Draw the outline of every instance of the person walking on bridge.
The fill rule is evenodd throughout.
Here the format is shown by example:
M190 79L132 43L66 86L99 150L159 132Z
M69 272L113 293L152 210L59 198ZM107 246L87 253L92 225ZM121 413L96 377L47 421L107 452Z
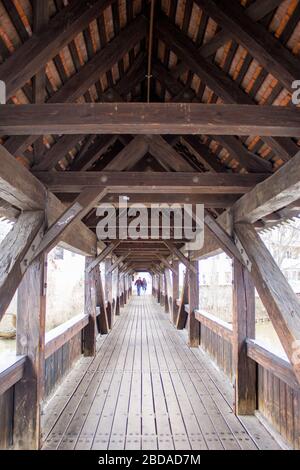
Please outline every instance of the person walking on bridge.
M143 284L143 282L141 278L140 277L136 280L135 285L137 288L137 293L139 297L141 295L141 291Z

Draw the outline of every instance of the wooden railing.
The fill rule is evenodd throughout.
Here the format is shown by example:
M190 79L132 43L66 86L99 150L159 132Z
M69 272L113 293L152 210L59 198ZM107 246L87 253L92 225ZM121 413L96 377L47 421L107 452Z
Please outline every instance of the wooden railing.
M291 365L288 360L277 355L271 352L258 342L252 339L247 339L247 353L250 358L270 372L285 383L290 387L295 390L300 391L300 386L297 380Z
M0 364L0 395L4 394L8 390L16 384L23 377L24 367L26 359L26 356L4 356L3 360Z
M46 333L45 340L45 360L49 357L82 330L88 323L88 315L83 314L75 317Z
M202 324L208 328L212 331L226 340L232 343L233 337L233 331L231 325L215 316L206 312L202 310L196 310L195 315L196 319Z

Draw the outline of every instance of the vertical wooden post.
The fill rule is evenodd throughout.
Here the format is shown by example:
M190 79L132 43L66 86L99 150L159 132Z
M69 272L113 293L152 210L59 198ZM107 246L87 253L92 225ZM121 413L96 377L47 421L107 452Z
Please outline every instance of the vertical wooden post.
M89 317L89 321L88 325L84 328L83 333L83 352L85 356L94 356L96 353L96 275L95 271L98 267L94 268L92 271L88 272L87 269L94 260L94 257L86 257L85 270L85 312Z
M172 320L174 325L176 325L178 312L177 299L179 299L179 260L173 260L172 265L174 270L172 274Z
M199 274L198 261L192 261L191 263L194 267L196 269L196 273L189 269L188 272L188 294L189 312L188 323L189 345L191 347L195 347L199 346L200 342L200 323L196 320L195 315L195 311L199 306Z
M14 426L13 443L15 449L32 450L36 450L40 448L41 444L41 427L40 423L41 409L41 403L43 395L45 355L44 353L45 339L45 318L46 296L46 275L47 267L46 256L42 255L34 261L28 269L18 289L17 335L17 345L16 350L18 355L26 355L27 357L23 378L15 385L14 408Z
M112 300L112 273L107 274L108 269L110 268L112 263L110 258L105 259L105 298L107 302L107 314L109 326L110 330L111 329L113 325L113 321Z
M116 316L119 316L120 314L120 287L119 270L117 266L116 271L116 306L115 313L116 311Z
M123 277L123 285L124 301L124 305L128 304L127 303L127 299L128 301L127 297L126 282L126 274L124 274Z
M105 297L102 280L101 273L101 272L98 265L95 269L96 292L96 306L101 308L100 309L100 314L97 318L97 322L98 328L100 334L106 334L109 332L109 328L105 304Z
M161 281L160 274L158 274L157 277L157 302L160 303L161 293Z
M164 302L165 312L168 313L169 313L169 305L168 292L167 275L167 273L165 269L163 276L164 280Z
M256 405L257 367L254 361L247 357L246 338L255 338L255 293L254 284L248 271L238 260L234 259L233 264L233 277L234 281L233 298L233 361L235 373L235 413L241 415L250 415L255 413Z
M123 282L124 275L122 274L121 273L119 281L120 283L120 308L124 308L124 280Z
M164 288L165 290L164 281L164 274L161 273L160 276L160 304L163 308L165 303L164 298Z

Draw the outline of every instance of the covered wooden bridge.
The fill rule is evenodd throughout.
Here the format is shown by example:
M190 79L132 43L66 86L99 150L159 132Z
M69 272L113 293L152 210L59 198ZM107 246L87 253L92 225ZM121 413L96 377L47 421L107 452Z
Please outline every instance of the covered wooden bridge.
M17 356L0 361L0 449L278 449L282 447L300 448L300 303L260 237L259 232L300 214L300 97L300 2L296 0L155 0L1 0L0 5L0 67L1 93L0 116L0 215L15 224L0 246L0 320L18 289ZM153 203L205 204L205 240L203 248L189 252L186 238L177 239L172 231L169 239L164 239L160 228L158 239L125 240L119 236L101 242L96 235L97 217L96 210L101 201L117 207L120 215L127 202L148 206ZM85 312L52 331L45 333L47 274L47 253L58 244L85 256ZM233 259L233 321L230 325L199 309L199 260L214 254L220 249ZM287 356L278 357L255 340L255 287L268 313ZM152 295L137 298L132 291L132 274L146 271L152 275ZM179 291L179 263L186 267L183 289ZM102 282L98 264L105 262L105 287Z

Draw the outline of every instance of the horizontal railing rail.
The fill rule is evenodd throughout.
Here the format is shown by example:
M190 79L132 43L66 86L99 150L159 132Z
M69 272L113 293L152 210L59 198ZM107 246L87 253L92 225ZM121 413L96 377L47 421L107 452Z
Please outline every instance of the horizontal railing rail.
M59 326L46 333L45 340L45 360L53 354L65 344L69 341L77 334L87 325L89 320L88 315L84 314L80 314Z
M13 355L9 356L5 355L0 362L0 395L4 394L8 390L15 385L18 381L22 379L24 371L24 368L26 360L26 356L19 356Z
M267 349L261 344L257 341L252 339L247 339L247 354L251 359L274 375L292 388L299 391L300 387L291 365L288 360L273 353Z
M207 312L202 310L195 310L195 318L203 325L211 330L218 335L222 337L229 342L232 343L233 339L233 330L230 324Z

